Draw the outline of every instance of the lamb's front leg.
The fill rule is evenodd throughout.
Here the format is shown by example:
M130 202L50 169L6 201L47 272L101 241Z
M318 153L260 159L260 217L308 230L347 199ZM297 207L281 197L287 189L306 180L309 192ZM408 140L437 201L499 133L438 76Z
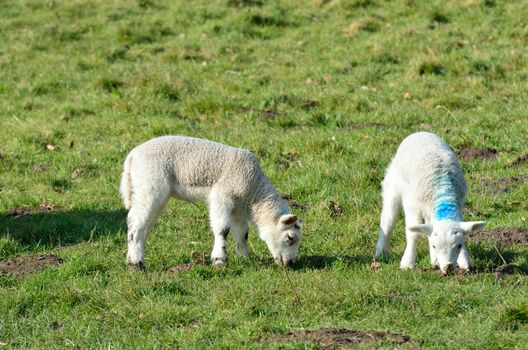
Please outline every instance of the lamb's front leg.
M400 268L405 269L412 269L415 267L416 251L417 241L420 235L421 234L413 232L406 228L406 247L400 264ZM406 227L419 224L422 222L422 218L418 211L412 208L407 207L406 208L404 204L405 220Z
M211 255L211 261L214 265L218 266L226 264L227 258L226 240L230 230L228 227L223 229L213 229L215 239L214 242L214 246Z
M226 240L230 231L230 215L233 208L232 201L224 196L218 190L213 190L209 196L208 200L209 206L210 222L214 237L214 246L211 255L212 264L217 266L226 264L227 259Z
M374 259L376 259L383 254L387 257L389 253L390 243L390 238L399 215L401 198L398 192L389 184L384 185L383 196L383 205L380 219L379 238L376 247Z
M457 260L457 264L459 268L464 270L468 270L474 266L466 247L463 245L460 252Z

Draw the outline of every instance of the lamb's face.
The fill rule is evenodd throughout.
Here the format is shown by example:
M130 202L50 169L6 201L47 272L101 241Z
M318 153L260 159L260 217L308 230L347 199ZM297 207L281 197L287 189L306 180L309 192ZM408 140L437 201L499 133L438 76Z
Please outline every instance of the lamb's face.
M437 259L438 264L442 272L445 273L449 272L457 266L457 259L464 245L464 232L458 224L454 222L452 225L433 225L433 230L429 238L430 244L430 248L433 249Z
M292 214L282 215L277 225L266 240L269 249L273 256L275 263L281 266L287 266L296 260L302 234L301 224L301 220Z
M428 236L430 244L430 248L434 251L439 267L444 274L453 270L457 265L457 261L461 251L465 246L464 239L464 235L478 230L484 226L485 222L480 221L476 222L461 222L449 220L436 222L432 225L430 224L416 225L408 228L414 232L418 232Z

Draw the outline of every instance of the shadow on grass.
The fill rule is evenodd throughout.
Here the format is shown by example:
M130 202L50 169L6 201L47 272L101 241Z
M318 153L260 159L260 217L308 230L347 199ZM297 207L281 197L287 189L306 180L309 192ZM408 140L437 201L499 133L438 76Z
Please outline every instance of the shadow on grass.
M291 269L295 270L310 269L322 269L330 267L338 262L347 266L350 266L360 264L367 264L373 261L371 256L350 256L346 255L340 256L327 256L313 255L311 256L301 256L292 266L291 264Z
M502 246L496 247L485 244L486 245L474 244L470 248L469 253L475 263L477 272L490 272L495 271L497 267L514 262L523 257L527 252L518 251L514 250L514 247L508 247ZM524 263L522 268L528 268Z
M19 245L32 247L41 246L58 246L75 244L80 242L93 240L101 236L113 233L121 229L126 230L126 212L124 209L120 210L102 210L74 209L67 211L54 210L56 211L24 213L24 215L15 217L4 215L0 215L0 228L1 226L0 238L7 237L16 241Z

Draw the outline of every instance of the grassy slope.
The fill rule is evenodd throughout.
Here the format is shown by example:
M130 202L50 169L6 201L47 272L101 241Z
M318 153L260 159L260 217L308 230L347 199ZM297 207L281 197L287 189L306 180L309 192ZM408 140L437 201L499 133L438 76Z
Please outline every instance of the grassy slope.
M502 151L498 160L489 162L472 161L463 163L470 188L468 202L477 214L466 219L480 219L486 211L490 227L526 227L528 185L517 186L508 194L494 195L478 181L526 173L526 167L510 168L509 163L526 152L528 53L528 3L520 1L306 1L272 1L263 6L260 0L100 2L81 1L0 1L0 155L0 210L50 203L57 211L15 219L0 218L0 259L40 251L51 251L67 259L64 265L21 279L0 277L0 343L23 348L129 348L260 347L259 336L299 328L341 327L406 333L427 348L524 348L528 342L526 277L515 275L496 283L492 274L442 278L431 272L400 272L397 267L403 248L402 221L398 224L393 257L375 274L367 268L377 234L380 183L385 168L399 141L414 130L432 130L453 145L490 146ZM329 256L324 267L308 266L286 272L270 265L266 248L252 231L250 261L231 260L220 272L206 265L171 278L164 272L169 266L190 261L193 252L209 252L212 246L205 207L171 202L148 240L147 257L148 273L129 272L124 265L125 243L124 215L117 188L124 155L136 144L162 134L188 134L252 149L276 187L306 207L296 211L306 220L301 254ZM487 268L502 262L492 245L469 245L478 267ZM527 247L501 249L507 259L527 266ZM329 200L338 201L346 212L341 218L330 216ZM420 243L419 266L428 266L425 242ZM299 155L286 170L279 166L291 152ZM48 171L35 171L39 163L50 163ZM345 255L358 257L353 263L336 257ZM304 348L303 344L290 343L286 348ZM80 177L72 178L73 171L84 169ZM368 123L380 123L388 127L379 129ZM47 151L46 143L58 147Z

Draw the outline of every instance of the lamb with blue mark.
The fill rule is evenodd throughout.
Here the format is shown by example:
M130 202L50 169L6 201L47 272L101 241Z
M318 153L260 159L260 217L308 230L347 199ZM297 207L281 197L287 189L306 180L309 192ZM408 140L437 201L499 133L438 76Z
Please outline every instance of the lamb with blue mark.
M457 266L467 270L473 266L464 242L464 235L480 229L486 224L482 221L466 222L462 221L462 213L467 187L459 161L449 145L436 135L426 132L417 132L403 140L389 166L382 184L383 205L380 222L379 237L376 247L375 259L384 254L388 254L390 247L389 241L402 206L405 216L407 244L400 265L401 269L411 269L415 267L417 238L421 236L428 236L431 265L440 267L442 273L447 273Z

